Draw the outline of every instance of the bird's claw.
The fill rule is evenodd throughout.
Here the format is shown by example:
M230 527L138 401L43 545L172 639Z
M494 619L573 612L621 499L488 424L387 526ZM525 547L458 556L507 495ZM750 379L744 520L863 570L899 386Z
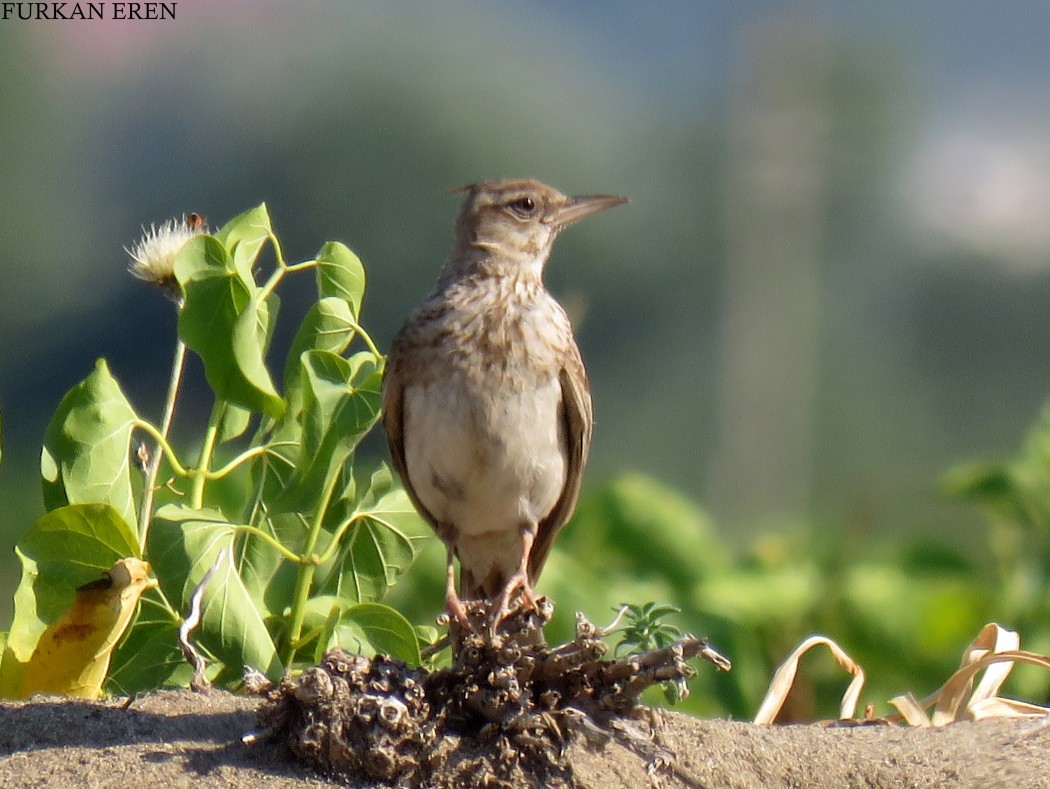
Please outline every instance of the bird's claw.
M499 624L511 614L513 609L510 604L516 592L520 592L521 608L527 611L535 612L539 611L536 597L528 581L527 575L523 573L517 573L509 579L500 595L490 608L488 619L490 636L495 637Z
M445 604L447 614L461 626L469 629L472 627L468 613L462 601L454 591L446 597Z

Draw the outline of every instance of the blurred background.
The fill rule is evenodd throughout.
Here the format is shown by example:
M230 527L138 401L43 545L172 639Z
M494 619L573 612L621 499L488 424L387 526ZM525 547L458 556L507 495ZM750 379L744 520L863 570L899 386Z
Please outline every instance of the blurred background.
M951 665L985 616L1006 616L995 601L1001 577L983 574L994 532L978 508L943 495L941 475L962 461L1013 455L1050 391L1050 220L1049 5L1042 2L827 2L560 0L427 2L179 0L174 21L0 21L0 406L3 410L3 464L0 468L0 612L7 619L18 569L10 547L42 511L37 470L41 437L62 395L104 357L140 413L158 419L173 350L174 312L161 295L127 275L125 252L144 225L194 210L216 225L265 200L289 260L309 259L325 240L342 240L360 255L370 278L362 320L384 348L409 310L426 295L448 250L458 199L445 190L477 179L529 176L571 193L627 194L631 205L576 226L558 241L547 282L570 311L591 376L597 424L582 513L551 568L548 588L568 614L576 603L565 567L612 560L592 545L673 535L647 568L620 562L643 598L674 598L689 629L722 635L741 672L709 710L744 714L769 666L804 633L821 627L892 664L876 629L853 633L847 625L906 611L925 652L894 692L932 690L914 680ZM203 387L188 386L174 432L196 436L209 408ZM588 616L601 621L629 588L607 590ZM863 600L829 614L827 584ZM298 315L312 284L285 294L282 315ZM916 599L933 588L939 596L928 613ZM1024 582L1040 600L1041 569ZM377 460L386 453L378 439L365 448ZM279 346L298 322L286 319ZM430 557L422 573L441 573Z

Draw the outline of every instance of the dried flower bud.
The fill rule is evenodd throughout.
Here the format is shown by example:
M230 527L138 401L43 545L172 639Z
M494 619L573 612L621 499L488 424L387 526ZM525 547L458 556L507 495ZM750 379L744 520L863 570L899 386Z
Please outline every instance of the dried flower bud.
M155 285L162 289L168 296L177 301L180 297L180 289L174 273L174 263L177 256L187 241L195 235L207 232L205 220L198 214L192 213L184 216L181 220L171 219L158 226L151 224L148 229L143 226L143 234L139 241L130 248L125 248L131 259L129 270L137 278Z

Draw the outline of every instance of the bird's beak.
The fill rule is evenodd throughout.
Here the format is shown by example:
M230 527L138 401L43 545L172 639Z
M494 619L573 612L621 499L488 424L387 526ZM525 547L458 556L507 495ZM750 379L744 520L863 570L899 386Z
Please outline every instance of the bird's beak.
M575 196L568 198L567 202L556 210L553 223L558 227L564 227L605 210L628 202L627 198L618 196L602 195L589 195L587 196Z

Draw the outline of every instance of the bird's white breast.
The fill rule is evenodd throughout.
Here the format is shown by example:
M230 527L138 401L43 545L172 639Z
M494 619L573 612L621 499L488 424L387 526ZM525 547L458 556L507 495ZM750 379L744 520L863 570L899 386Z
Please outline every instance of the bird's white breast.
M519 525L538 522L550 512L561 494L566 474L560 382L556 378L532 390L487 392L467 391L466 382L454 380L438 381L422 386L410 386L405 390L404 417L405 452L408 471L421 502L439 522L452 525L468 536L498 531L517 537Z

